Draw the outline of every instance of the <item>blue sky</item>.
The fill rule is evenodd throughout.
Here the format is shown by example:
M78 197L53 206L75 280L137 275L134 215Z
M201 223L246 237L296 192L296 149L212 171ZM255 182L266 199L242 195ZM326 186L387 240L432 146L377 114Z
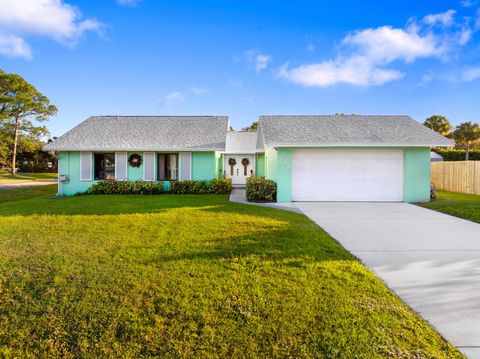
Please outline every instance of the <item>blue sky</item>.
M0 68L8 72L19 73L51 99L60 112L46 124L54 135L60 135L91 115L121 114L208 114L229 115L233 126L239 128L252 122L261 114L330 114L338 112L364 114L407 114L421 122L431 114L444 114L455 124L468 120L480 122L480 1L429 1L365 2L353 1L331 2L309 1L226 1L104 0L100 1L58 0L0 0Z

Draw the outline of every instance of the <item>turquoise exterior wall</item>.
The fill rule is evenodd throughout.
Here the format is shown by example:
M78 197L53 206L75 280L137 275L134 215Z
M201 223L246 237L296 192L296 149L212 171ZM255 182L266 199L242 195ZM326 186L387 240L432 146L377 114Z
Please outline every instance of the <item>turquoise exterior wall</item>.
M87 191L90 186L96 181L80 181L80 152L61 152L59 155L59 159L60 175L69 175L70 179L68 184L59 183L59 194L64 195L73 195ZM92 167L93 165L93 157L92 159Z
M60 174L69 176L70 180L68 184L59 183L59 195L73 195L85 192L97 181L93 180L89 181L80 181L80 152L61 152L59 155L59 162ZM213 152L192 152L192 180L209 180L215 178L220 178L223 172L222 157L220 153L217 153ZM143 180L143 164L139 167L132 167L127 164L127 176L130 181ZM143 157L143 152L129 152L128 156L133 153L139 154ZM165 187L169 189L169 183L165 181ZM92 170L93 168L93 155L92 157Z
M260 177L261 177L265 176L265 154L261 153L257 153L255 157L256 157L255 170L255 176Z
M404 150L404 202L414 203L417 202L430 202L430 148L408 148Z
M292 148L277 148L279 149L268 148L265 153L265 169L266 171L265 176L270 179L274 180L277 184L277 202L291 202L292 194Z
M143 180L143 152L128 152L127 154L127 158L129 158L129 156L133 154L137 154L141 156L142 158L142 164L138 167L131 167L128 163L127 166L127 177L129 181L132 181Z
M218 159L215 152L192 152L192 180L209 180L217 177Z
M430 147L424 147L422 148L389 148L404 150L404 202L412 203L419 202L428 202L430 199ZM273 180L277 182L277 202L290 202L292 197L292 152L295 148L281 148L275 149L271 148L267 148L265 152L265 177ZM328 148L331 149L383 149L385 148L365 147L343 147L339 148ZM322 148L301 148L304 149L317 149L321 152Z

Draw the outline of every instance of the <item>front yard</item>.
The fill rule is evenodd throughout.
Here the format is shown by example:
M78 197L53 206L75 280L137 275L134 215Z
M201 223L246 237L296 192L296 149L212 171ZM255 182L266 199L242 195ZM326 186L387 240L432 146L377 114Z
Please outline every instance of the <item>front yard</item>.
M433 358L461 357L460 353L400 300L379 280L336 242L303 215L267 208L230 203L224 195L91 196L51 199L57 186L46 186L0 192L0 351L4 356L85 357L246 357Z
M424 207L449 214L455 216L463 218L480 223L480 195L476 195L441 191L437 191L437 199L428 203L420 204Z
M14 177L9 173L0 172L0 185L6 185L25 182L30 182L40 180L51 180L57 178L57 173L17 173Z

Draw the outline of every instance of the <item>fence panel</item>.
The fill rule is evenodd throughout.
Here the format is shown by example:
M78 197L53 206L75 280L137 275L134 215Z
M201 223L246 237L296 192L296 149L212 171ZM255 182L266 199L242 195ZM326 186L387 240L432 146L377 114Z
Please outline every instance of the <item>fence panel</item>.
M437 189L442 190L472 194L480 194L480 161L447 161L443 162L435 162L431 163L431 180L435 185Z

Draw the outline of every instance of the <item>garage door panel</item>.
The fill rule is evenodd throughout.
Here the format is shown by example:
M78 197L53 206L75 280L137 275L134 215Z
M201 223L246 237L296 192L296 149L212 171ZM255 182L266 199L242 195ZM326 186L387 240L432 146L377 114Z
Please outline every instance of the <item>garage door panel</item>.
M296 201L403 201L403 152L399 150L295 150L293 154L292 183L292 198Z

